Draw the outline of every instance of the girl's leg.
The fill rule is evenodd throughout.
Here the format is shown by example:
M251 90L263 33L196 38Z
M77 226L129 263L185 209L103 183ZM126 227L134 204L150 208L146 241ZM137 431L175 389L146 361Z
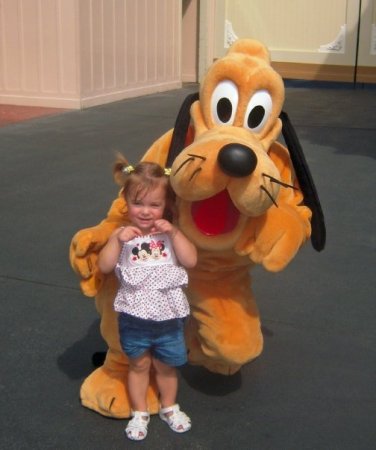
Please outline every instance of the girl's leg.
M175 367L168 366L155 358L153 358L153 362L156 372L156 379L160 394L161 409L159 414L161 419L166 422L167 422L171 429L176 432L181 433L188 431L191 427L191 423L190 419L180 408L176 403L178 383L177 372Z
M175 367L171 367L155 358L151 359L156 372L156 380L158 388L160 393L160 397L161 407L164 408L175 404L176 400L178 385L178 381L177 372Z
M147 411L147 403L146 399L149 382L149 375L151 363L151 356L148 351L138 358L129 358L128 389L130 399L130 403L133 410L132 414L132 418L129 422L125 430L127 437L132 440L143 440L147 434L147 428L149 421L149 414Z
M138 358L129 358L128 388L131 406L134 411L147 411L147 403L146 399L147 395L147 391L149 384L149 376L152 358L149 352L146 352Z

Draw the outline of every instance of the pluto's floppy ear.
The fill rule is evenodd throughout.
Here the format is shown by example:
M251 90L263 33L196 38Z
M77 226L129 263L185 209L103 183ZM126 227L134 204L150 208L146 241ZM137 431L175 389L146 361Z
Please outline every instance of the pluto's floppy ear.
M326 238L326 231L323 212L313 180L301 146L295 131L286 112L282 111L280 115L282 122L282 133L287 146L298 181L304 197L304 204L310 208L312 212L312 218L311 223L312 227L311 242L315 250L319 251L324 250Z
M195 101L199 99L199 95L197 92L187 96L183 102L178 113L175 123L167 160L166 167L171 167L173 162L178 155L185 146L186 138L191 117L190 116L190 107Z

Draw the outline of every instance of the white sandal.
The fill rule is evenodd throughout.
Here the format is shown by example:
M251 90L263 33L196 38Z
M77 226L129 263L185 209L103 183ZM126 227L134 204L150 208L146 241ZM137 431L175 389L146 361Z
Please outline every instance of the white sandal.
M150 416L148 412L138 411L132 411L132 419L128 422L127 426L124 431L127 437L132 440L142 440L146 438L147 434L147 428L150 420Z
M181 411L179 406L180 405L176 404L165 408L161 408L159 412L159 417L170 426L171 429L176 432L181 433L185 432L191 429L191 421L189 417L185 413Z

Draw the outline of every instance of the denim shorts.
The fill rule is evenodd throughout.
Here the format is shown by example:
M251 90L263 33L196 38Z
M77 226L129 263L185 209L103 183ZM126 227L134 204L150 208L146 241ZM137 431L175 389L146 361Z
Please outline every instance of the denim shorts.
M125 354L130 358L137 358L149 350L153 357L170 366L174 367L184 365L187 361L187 351L184 336L184 319L175 319L163 321L155 321L142 319L123 313L119 313L119 329L121 346Z

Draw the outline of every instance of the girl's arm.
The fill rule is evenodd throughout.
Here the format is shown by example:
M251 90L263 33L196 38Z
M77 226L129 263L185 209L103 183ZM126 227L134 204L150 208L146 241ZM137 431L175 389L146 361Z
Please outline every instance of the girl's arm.
M99 254L98 259L98 267L101 272L106 274L111 272L115 267L119 258L120 252L121 252L122 244L118 239L118 235L120 231L120 227L112 233L106 244L102 249Z
M101 250L98 257L98 267L101 272L106 274L111 272L115 267L118 261L122 247L123 243L128 241L141 234L140 230L132 226L126 227L121 227L115 230L111 235L105 246Z
M170 235L174 248L176 256L181 265L187 268L192 268L196 265L197 261L197 252L196 248L178 228L174 227Z

